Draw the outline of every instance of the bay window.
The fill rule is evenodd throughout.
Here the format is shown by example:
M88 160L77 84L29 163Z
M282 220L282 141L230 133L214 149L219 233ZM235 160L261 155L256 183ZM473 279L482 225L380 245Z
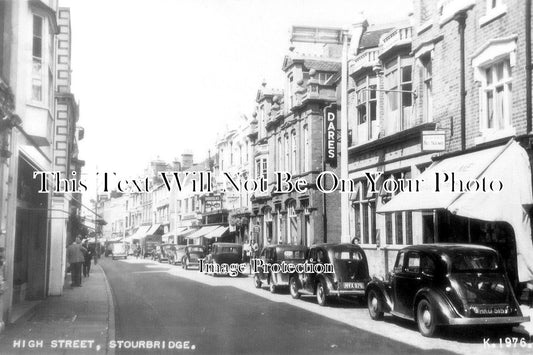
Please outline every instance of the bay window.
M366 77L356 82L356 100L357 126L357 145L376 138L378 134L377 119L377 108L376 77Z
M412 127L412 108L413 104L412 83L412 68L413 58L399 56L385 63L385 78L384 82L386 93L386 107L385 128L386 134L392 134Z

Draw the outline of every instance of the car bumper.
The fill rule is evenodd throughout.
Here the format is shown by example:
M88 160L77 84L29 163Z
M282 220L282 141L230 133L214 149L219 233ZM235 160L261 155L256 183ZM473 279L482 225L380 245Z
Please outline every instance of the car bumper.
M358 296L366 294L364 289L358 289L356 290L330 290L329 293L331 295L335 295L339 296L346 295L353 295Z
M452 318L448 319L448 325L485 325L496 324L494 325L501 324L513 324L525 322L529 322L531 317L523 316L511 316L509 317L491 317L469 318Z

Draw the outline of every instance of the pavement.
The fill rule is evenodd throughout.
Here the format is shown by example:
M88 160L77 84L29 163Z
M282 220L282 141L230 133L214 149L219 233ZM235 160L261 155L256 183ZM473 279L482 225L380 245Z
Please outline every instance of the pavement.
M101 267L97 264L92 266L90 277L82 279L82 287L75 287L65 286L63 296L51 296L41 302L28 313L20 318L13 324L9 324L0 336L0 354L93 354L97 353L114 355L114 350L107 348L109 339L114 339L114 306L111 291L105 275Z

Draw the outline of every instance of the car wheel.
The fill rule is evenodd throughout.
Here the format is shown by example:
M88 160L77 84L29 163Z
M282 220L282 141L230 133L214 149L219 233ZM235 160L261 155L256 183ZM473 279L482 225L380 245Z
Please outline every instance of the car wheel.
M299 292L298 291L298 287L297 278L298 277L294 276L290 278L290 292L291 296L293 299L297 299L301 296Z
M370 316L373 320L379 320L383 319L383 315L384 315L382 302L376 290L370 290L368 294L368 308Z
M272 293L276 293L277 292L277 288L272 279L270 279L269 287L269 291Z
M254 275L254 282L255 288L261 288L262 284L261 280L260 280L258 275L256 275L258 274Z
M422 299L417 306L417 322L418 328L420 332L423 336L429 337L433 336L436 330L436 320L434 307L432 305L428 300Z
M318 304L321 306L325 306L327 302L326 299L326 288L322 281L320 281L317 286L316 292L316 296Z

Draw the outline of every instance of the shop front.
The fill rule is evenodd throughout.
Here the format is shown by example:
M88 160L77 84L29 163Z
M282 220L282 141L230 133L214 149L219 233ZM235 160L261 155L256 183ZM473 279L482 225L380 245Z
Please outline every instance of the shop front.
M519 283L523 283L533 280L533 246L531 237L530 208L533 201L531 182L531 172L528 153L513 139L503 145L482 149L474 149L462 154L450 154L439 158L417 178L421 182L419 191L409 192L400 192L388 202L378 207L377 212L385 215L418 211L422 211L423 243L470 243L488 245L498 250L504 259L509 276L517 291L520 291Z

